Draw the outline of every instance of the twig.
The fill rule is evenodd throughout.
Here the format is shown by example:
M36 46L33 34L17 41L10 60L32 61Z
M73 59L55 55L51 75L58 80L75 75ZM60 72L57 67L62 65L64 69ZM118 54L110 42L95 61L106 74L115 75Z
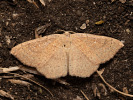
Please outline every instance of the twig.
M16 66L12 67L6 68L0 68L0 73L8 73L12 71L15 71L20 69L20 67Z
M10 73L8 74L16 75L23 78L28 80L43 88L50 93L53 98L53 94L49 91L51 90L49 90L47 88L33 80L23 76L15 73Z
M65 85L70 86L70 84L64 80L57 78L59 79L55 79L53 80L61 84Z
M115 91L121 94L126 96L133 97L133 95L132 94L128 94L120 91L111 86L110 84L105 81L105 80L99 72L97 69L97 72L100 77L106 85Z
M36 69L32 67L20 66L20 70L24 72L26 72L37 75L41 75Z
M10 79L6 80L12 83L15 84L25 85L26 86L31 85L31 83L25 81L13 79Z
M39 7L35 1L33 3L38 9Z
M92 87L95 98L96 96L99 100L101 96L99 91L95 83L92 83Z
M100 83L97 85L103 88L104 95L106 96L107 94L107 90L104 84Z
M0 76L1 79L10 79L16 77L14 76Z
M8 98L12 100L14 100L14 97L10 94L2 90L0 90L0 96L2 96Z
M86 100L90 100L88 98L82 90L80 90L83 95L86 99Z
M32 3L38 8L39 8L35 1L33 0L26 0L30 3Z

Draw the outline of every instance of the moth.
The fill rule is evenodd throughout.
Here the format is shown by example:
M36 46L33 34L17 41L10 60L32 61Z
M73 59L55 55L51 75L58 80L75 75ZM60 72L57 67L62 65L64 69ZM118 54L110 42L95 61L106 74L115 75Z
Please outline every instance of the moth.
M12 48L11 53L13 55L24 64L28 66L30 66L36 68L38 72L39 72L47 78L53 79L66 76L68 74L72 76L83 77L88 77L95 72L98 68L100 64L104 63L114 57L114 56L118 51L118 50L124 46L124 44L118 40L110 37L96 35L83 33L76 33L72 34L68 31L65 31L64 34L54 34L35 39L19 44L16 46Z

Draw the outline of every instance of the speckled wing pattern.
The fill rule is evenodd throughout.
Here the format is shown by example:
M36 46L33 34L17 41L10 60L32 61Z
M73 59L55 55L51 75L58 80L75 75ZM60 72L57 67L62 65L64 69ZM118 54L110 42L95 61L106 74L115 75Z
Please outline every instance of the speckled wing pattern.
M17 58L24 64L29 66L34 67L42 74L46 77L52 79L62 77L67 75L68 72L70 76L88 77L97 70L100 64L105 62L111 59L123 45L120 41L109 37L93 35L89 34L81 33L70 34L69 32L65 32L64 34L57 34L46 36L41 38L28 41L18 45L13 48L12 47L11 54L13 55Z
M119 40L108 37L95 35L81 33L77 33L75 34L71 34L71 49L69 55L70 53L69 62L69 74L72 76L88 77L97 70L100 64L105 62L111 59L117 52L120 48L124 46Z
M62 46L64 40L62 40L62 39L64 35L54 34L55 35L51 35L36 39L25 42L18 45L13 48L12 47L11 54L13 55L18 59L24 64L29 66L34 67L42 74L46 77L49 78L55 78L68 75L67 74L67 70L66 59L67 59L66 54L61 47L61 44Z

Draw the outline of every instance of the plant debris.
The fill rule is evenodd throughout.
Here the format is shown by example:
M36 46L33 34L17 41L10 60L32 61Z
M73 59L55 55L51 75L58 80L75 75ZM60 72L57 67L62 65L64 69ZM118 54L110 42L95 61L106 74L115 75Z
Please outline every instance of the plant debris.
M26 0L30 3L32 3L38 8L39 8L37 4L34 0Z
M39 27L35 29L35 38L39 38L43 36L41 34L45 32L47 28L52 24L50 23L45 24L47 25L39 26Z
M39 0L44 7L46 4L44 0Z
M9 79L6 81L8 81L14 84L24 85L27 86L32 84L30 83L25 81L13 79Z
M2 90L0 90L0 96L2 96L8 98L12 100L14 100L14 97L10 94Z
M105 21L101 20L94 23L97 25L100 25L104 23L104 22Z
M89 99L82 90L80 90L83 95L86 99L86 100L90 100Z
M0 68L0 73L10 73L8 72L16 71L20 69L20 67L16 66L12 67L6 68Z
M101 89L100 93L101 91L105 97L107 94L107 90L104 84L100 83L97 85L103 88Z
M106 85L118 93L119 93L125 96L133 97L133 95L131 94L125 93L120 91L116 89L106 82L102 76L97 69L97 72L100 77Z
M95 83L92 84L92 89L95 97L98 97L100 99L101 96L99 91Z

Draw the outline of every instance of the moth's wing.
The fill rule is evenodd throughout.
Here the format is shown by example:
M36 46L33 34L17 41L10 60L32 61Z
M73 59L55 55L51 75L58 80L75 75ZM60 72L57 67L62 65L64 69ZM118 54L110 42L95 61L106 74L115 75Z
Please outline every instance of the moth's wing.
M18 45L13 48L12 47L11 54L13 55L17 58L24 64L29 66L34 67L42 74L46 76L48 78L57 78L63 76L65 76L67 73L67 67L66 58L67 60L66 54L64 50L62 50L63 40L65 41L64 37L63 36L65 35L61 35L55 34L53 35L51 35L36 39L26 42L23 43Z
M58 48L55 53L51 56L48 62L44 63L39 67L37 68L39 72L46 76L47 78L51 78L52 79L62 77L67 75L67 62L66 51L65 53L64 49L62 49Z
M12 48L11 53L13 55L17 58L24 64L28 65L29 66L36 67L41 64L43 60L45 64L46 63L56 50L56 46L55 48L54 45L51 45L60 37L57 35L50 35L48 36L47 36L40 38L28 41L20 44Z
M69 75L74 76L84 77L88 77L93 73L96 71L99 66L99 65L96 64L90 61L85 54L82 54L84 53L79 50L81 49L78 49L75 45L71 44L71 47L69 53Z
M85 77L89 77L94 71L96 71L99 65L100 64L105 62L111 59L117 52L120 48L124 46L120 41L109 37L93 35L89 34L79 33L75 33L77 34L71 34L71 49L73 49L74 50L70 50L70 54L69 65L70 63L69 71L70 75L75 76Z

